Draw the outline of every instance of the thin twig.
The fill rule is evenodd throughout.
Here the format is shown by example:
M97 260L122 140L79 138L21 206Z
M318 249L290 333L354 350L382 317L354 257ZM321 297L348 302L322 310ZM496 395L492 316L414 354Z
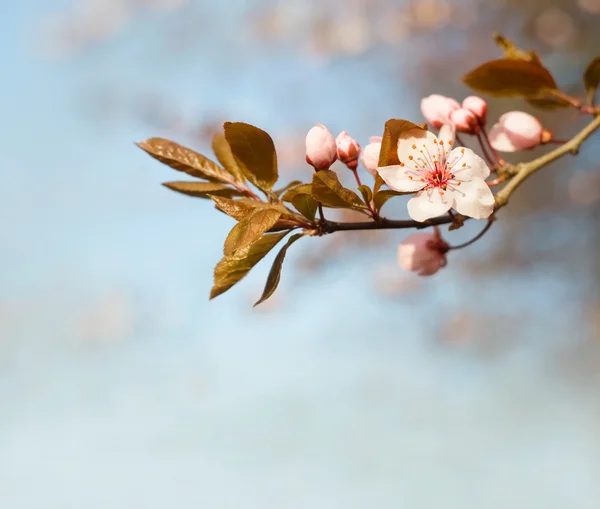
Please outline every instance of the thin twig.
M487 131L484 125L481 125L481 135L485 140L494 157L499 165L502 166L506 164L504 160L498 153L491 144Z
M464 243L458 245L452 246L448 246L448 250L455 250L464 248L469 246L478 240L489 230L495 219L493 215L488 219L486 226L474 237L468 241Z
M477 133L477 138L480 144L481 149L483 154L485 158L492 167L496 166L497 162L494 160L492 156L490 156L487 150L486 145L484 141L483 136L481 132Z
M319 224L323 225L324 224L327 222L324 215L322 204L321 202L317 202L319 214Z
M378 220L378 215L373 206L371 201L370 201L366 203L366 204L371 215L375 220ZM358 187L362 186L361 180L358 174L358 172L356 168L351 170L354 175L355 179L357 183Z

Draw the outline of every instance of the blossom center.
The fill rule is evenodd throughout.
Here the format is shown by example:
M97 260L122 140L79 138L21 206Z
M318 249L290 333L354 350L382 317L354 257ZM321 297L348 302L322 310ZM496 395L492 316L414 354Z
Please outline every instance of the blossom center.
M415 144L411 146L414 155L410 154L408 157L410 164L407 170L408 178L411 180L419 179L424 185L424 190L438 189L442 195L447 189L454 190L461 184L461 179L456 178L456 173L466 169L467 164L462 161L465 152L465 148L461 148L459 153L454 156L450 156L450 150L445 147L443 141L433 140L434 147L431 152L426 143L419 147ZM402 160L399 165L404 166ZM452 142L447 142L450 147ZM448 160L449 155L452 160ZM463 164L458 165L459 161Z
M453 179L454 175L450 172L446 164L435 163L425 170L424 179L427 185L425 186L428 188L440 188L445 191L448 185L449 181Z

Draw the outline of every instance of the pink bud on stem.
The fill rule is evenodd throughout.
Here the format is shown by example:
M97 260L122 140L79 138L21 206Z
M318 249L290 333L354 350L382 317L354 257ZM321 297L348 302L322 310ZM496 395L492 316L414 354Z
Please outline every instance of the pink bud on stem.
M408 271L416 272L422 276L429 276L434 274L440 269L446 266L447 263L446 254L449 248L448 244L444 241L437 230L433 233L425 232L417 232L410 235L399 244L398 251L398 260L400 267Z
M314 167L315 171L327 169L337 160L337 148L335 139L328 129L323 124L318 124L310 129L306 137L306 159L307 163Z
M439 128L449 121L452 112L461 108L460 104L455 100L451 98L437 94L433 94L421 100L421 110L423 115L429 124L434 128Z
M350 170L356 170L361 148L357 141L352 138L346 131L342 131L336 138L337 152L337 156L341 162L345 164Z
M374 137L376 136L370 138L370 142L363 150L361 159L364 165L367 170L371 175L376 176L379 159L380 151L381 151L382 137Z
M548 132L544 133L544 129L537 118L527 113L520 111L511 111L501 116L498 122L490 129L489 136L489 140L490 146L496 150L503 152L513 152L531 149L544 142L548 137Z

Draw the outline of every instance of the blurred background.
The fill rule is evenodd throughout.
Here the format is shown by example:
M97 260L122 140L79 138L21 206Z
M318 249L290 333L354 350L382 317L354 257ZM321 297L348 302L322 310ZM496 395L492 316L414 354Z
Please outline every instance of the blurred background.
M491 0L4 0L0 6L1 109L0 269L0 506L4 509L207 509L460 508L597 509L600 498L600 183L598 138L589 141L579 156L554 164L521 187L490 232L472 248L451 254L448 268L430 279L401 273L395 262L396 245L408 232L365 235L354 232L300 242L290 251L278 293L262 307L250 307L261 293L272 255L231 291L209 303L212 271L232 222L206 202L170 192L159 184L182 177L144 154L132 143L154 136L168 137L210 155L210 138L225 120L250 122L268 131L276 140L284 180L309 179L310 169L304 162L304 134L318 121L337 133L344 128L365 145L389 117L422 121L418 100L429 93L466 97L460 76L481 62L500 55L490 36L495 30L540 53L566 91L582 96L581 72L600 47L600 0ZM571 111L539 116L562 139L576 132L583 124ZM511 109L532 110L522 101L491 101L490 120ZM446 235L452 244L470 238L482 225L470 224ZM386 205L387 217L407 217L403 200Z

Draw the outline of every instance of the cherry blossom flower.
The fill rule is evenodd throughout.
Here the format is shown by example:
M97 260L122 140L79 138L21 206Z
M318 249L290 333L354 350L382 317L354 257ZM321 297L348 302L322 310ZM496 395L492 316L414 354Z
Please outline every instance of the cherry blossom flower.
M440 216L452 208L463 215L478 219L488 218L494 210L494 197L485 180L491 173L485 162L470 149L462 147L452 149L454 138L454 129L446 124L440 131L440 139L431 132L419 129L412 129L401 134L398 144L398 157L400 164L377 168L378 172L390 189L402 192L413 192L417 193L408 201L408 214L416 221L423 222L430 218Z
M364 165L368 172L375 176L377 172L378 163L381 149L382 141L382 137L376 136L370 137L370 142L363 150L361 159Z
M448 250L448 244L440 237L438 233L422 232L417 232L410 235L399 244L398 249L398 262L400 267L408 271L416 272L422 276L429 276L435 274L440 268L445 267L447 263L446 254Z
M317 170L327 169L337 160L337 148L335 139L328 129L323 125L319 123L308 131L306 138L306 161Z

